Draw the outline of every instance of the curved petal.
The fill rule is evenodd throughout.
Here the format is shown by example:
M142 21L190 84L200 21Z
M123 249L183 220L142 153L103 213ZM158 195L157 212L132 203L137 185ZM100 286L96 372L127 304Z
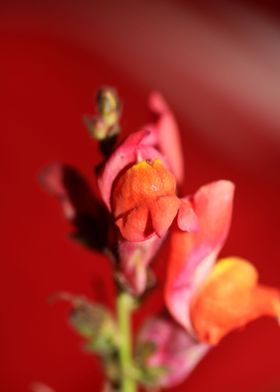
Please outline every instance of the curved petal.
M154 318L145 323L140 333L138 339L138 345L141 352L141 345L150 344L154 345L154 350L144 363L149 369L158 368L163 370L156 381L156 386L167 387L172 387L182 382L190 373L198 363L202 359L209 349L209 345L197 342L184 330L171 320L160 318Z
M150 219L149 209L145 206L139 206L131 210L127 215L118 217L115 222L119 229L121 233L123 238L129 241L142 241L151 236L152 233L154 232L152 227L149 223Z
M138 242L134 242L123 240L119 242L119 248L120 267L122 275L129 290L132 294L137 295L141 295L146 288L147 282L147 277L148 267L162 243L163 239L154 234L154 235L144 241Z
M194 292L207 275L215 260L227 236L230 225L232 209L234 186L231 182L222 180L207 185L200 188L191 201L194 211L198 218L199 230L190 233L182 232L173 224L167 246L167 278L165 288L165 301L170 312L177 321L192 333L189 311L190 302Z
M157 146L162 154L166 157L171 169L180 185L183 181L184 177L184 162L179 131L175 118L168 105L160 93L154 92L150 94L148 105L154 117L154 121L145 127L151 131L149 142Z
M98 184L102 198L109 210L111 210L111 192L114 181L120 172L126 167L139 161L146 160L153 160L160 159L165 161L161 155L154 147L149 144L145 144L145 139L149 136L150 132L146 130L140 130L142 131L135 132L130 135L119 145L106 162L101 173L98 177Z
M198 219L194 211L190 201L187 199L181 199L181 203L179 208L177 220L178 226L182 231L188 231L186 232L197 231L199 228L199 224Z
M177 215L180 204L180 200L174 196L164 196L158 199L150 206L152 224L154 229L156 233L159 237L163 237L171 225L176 215Z
M216 344L227 334L233 330L243 326L249 322L262 316L280 316L280 291L269 287L262 286L258 284L258 274L254 266L246 260L232 257L220 260L213 268L207 279L195 295L191 304L191 320L197 337L202 341L212 344Z

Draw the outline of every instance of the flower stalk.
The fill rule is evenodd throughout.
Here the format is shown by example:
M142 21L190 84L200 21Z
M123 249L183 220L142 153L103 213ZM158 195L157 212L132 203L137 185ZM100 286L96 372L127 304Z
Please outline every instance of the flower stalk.
M119 357L121 373L120 392L136 392L137 388L136 382L133 373L134 373L133 368L133 351L132 347L133 343L132 340L131 319L131 315L134 307L133 302L133 298L127 293L122 291L118 294L117 303L117 310L119 333Z

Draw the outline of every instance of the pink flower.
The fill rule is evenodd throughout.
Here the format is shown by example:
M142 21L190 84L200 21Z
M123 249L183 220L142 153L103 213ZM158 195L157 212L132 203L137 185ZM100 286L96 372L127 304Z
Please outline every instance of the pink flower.
M65 216L75 226L75 231L72 237L98 250L109 248L114 249L114 253L119 262L118 266L125 282L128 286L129 290L135 294L140 294L146 289L147 273L147 268L156 254L169 228L175 219L180 230L191 231L197 229L197 219L188 200L182 200L177 195L177 186L176 179L182 182L183 176L182 154L181 150L178 129L173 115L161 96L157 92L150 95L149 103L153 119L151 123L145 126L143 130L131 134L122 142L117 147L105 162L98 177L98 183L102 199L107 207L107 211L94 195L84 179L70 167L56 163L49 166L41 173L41 181L45 189L56 196L60 202ZM116 230L112 229L112 216L119 231L120 235L116 237Z
M180 230L188 231L197 230L197 220L189 201L180 199L177 195L176 175L182 181L183 174L182 157L177 126L174 118L160 94L153 93L150 98L150 104L154 117L154 121L142 130L129 135L115 150L105 163L98 178L98 183L101 195L109 211L113 214L115 222L120 231L119 252L121 267L124 277L132 292L139 294L143 292L146 286L146 278L147 268L155 254L173 221L175 221ZM167 147L169 142L171 148Z
M191 200L191 203L199 221L199 231L190 233L184 233L173 226L168 245L168 252L166 260L168 270L165 288L165 298L167 307L174 318L193 336L199 340L211 344L216 344L225 335L234 329L244 325L254 319L263 315L280 315L280 296L279 291L258 285L256 270L249 262L235 258L226 259L214 264L227 236L231 219L234 185L228 181L219 181L200 188Z
M172 387L182 382L190 373L207 352L210 347L206 344L197 342L183 329L173 321L163 318L153 318L144 324L138 338L138 345L142 348L150 344L152 348L150 353L144 361L144 370L151 373L158 368L159 374L154 381L157 386L166 387Z

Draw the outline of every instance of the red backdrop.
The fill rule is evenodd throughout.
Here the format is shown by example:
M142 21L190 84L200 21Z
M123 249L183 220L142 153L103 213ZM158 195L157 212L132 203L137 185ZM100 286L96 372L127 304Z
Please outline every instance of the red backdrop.
M61 290L85 294L113 307L111 272L106 259L79 247L68 240L66 235L69 229L56 202L40 189L37 179L38 171L49 162L57 160L75 165L94 183L92 168L99 158L95 145L87 134L81 120L82 114L91 113L94 93L101 84L110 84L117 88L124 103L124 129L128 131L136 129L147 121L146 98L149 90L159 86L148 82L140 86L139 80L94 49L90 50L64 35L56 34L52 26L62 18L72 37L76 27L70 17L68 26L67 8L53 21L52 8L34 11L2 6L0 82L1 142L1 248L2 271L0 277L1 308L0 343L1 348L0 389L6 392L28 391L30 383L37 380L50 385L58 392L88 392L101 389L102 375L97 359L81 351L81 342L67 324L67 306L63 304L47 304L47 298L50 293ZM236 183L237 189L232 229L223 255L241 255L253 261L259 269L263 283L280 287L279 260L279 223L280 219L279 194L279 144L253 131L260 126L251 116L247 127L236 128L235 133L247 132L248 153L252 153L248 164L229 159L222 149L218 149L194 127L190 125L180 111L176 113L176 100L169 98L165 85L165 95L177 115L182 131L188 178L185 191L191 192L203 183L226 177ZM231 334L205 358L185 383L173 391L241 391L272 392L280 389L280 331L275 321L262 319L249 326L243 331ZM136 324L140 322L144 315L160 307L157 296L147 304L143 312L136 316ZM175 98L181 81L172 74L171 89ZM99 42L107 30L96 31L92 26L96 38ZM263 154L254 156L252 146ZM157 73L156 66L151 62L152 72ZM43 27L38 21L38 14L44 21Z

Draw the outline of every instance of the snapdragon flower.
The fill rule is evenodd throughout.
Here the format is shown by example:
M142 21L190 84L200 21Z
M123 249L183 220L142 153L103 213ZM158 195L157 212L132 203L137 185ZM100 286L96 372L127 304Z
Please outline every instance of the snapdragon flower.
M150 96L150 106L153 113L154 121L146 126L141 130L131 134L117 147L105 163L98 177L98 183L101 195L108 209L113 215L120 232L119 241L119 256L123 275L130 289L135 294L140 294L145 291L147 279L147 268L160 246L168 230L174 221L180 230L190 232L197 229L197 219L190 204L187 199L180 199L177 195L177 185L176 178L182 181L183 172L182 159L182 154L179 141L178 127L172 114L162 97L155 93ZM170 141L171 149L167 147Z
M136 383L154 387L172 387L185 379L209 350L229 333L262 316L280 317L280 290L259 284L256 268L248 261L237 257L229 257L216 261L230 230L235 185L229 180L220 180L203 186L192 196L181 197L179 189L184 180L184 168L178 128L173 114L160 94L154 93L150 95L149 104L153 120L115 145L120 129L119 121L121 109L116 92L106 89L102 94L98 94L98 115L88 120L89 129L94 138L100 142L100 148L105 158L97 170L97 181L101 199L97 198L82 176L69 166L56 163L48 166L41 174L41 180L46 190L53 194L59 201L65 216L75 227L72 237L96 250L110 255L117 283L117 319L101 305L78 299L74 301L73 325L80 334L89 340L88 347L102 356L107 374L113 384L121 384L124 391L135 391ZM157 257L163 259L166 269L166 275L163 285L165 307L160 314L154 315L144 323L137 336L135 353L132 348L133 342L130 325L130 314L135 308L135 299L147 291L149 270L152 263ZM158 252L164 242L164 252Z
M167 277L165 285L165 299L167 307L175 320L185 328L188 333L199 341L205 342L211 345L217 344L225 335L259 317L268 315L279 317L280 307L280 291L269 287L258 284L258 275L254 266L248 261L235 257L226 258L216 262L219 253L226 239L229 230L232 210L234 187L230 181L219 181L204 186L190 199L199 222L199 231L191 233L184 233L173 227L171 231L166 258L167 270Z

